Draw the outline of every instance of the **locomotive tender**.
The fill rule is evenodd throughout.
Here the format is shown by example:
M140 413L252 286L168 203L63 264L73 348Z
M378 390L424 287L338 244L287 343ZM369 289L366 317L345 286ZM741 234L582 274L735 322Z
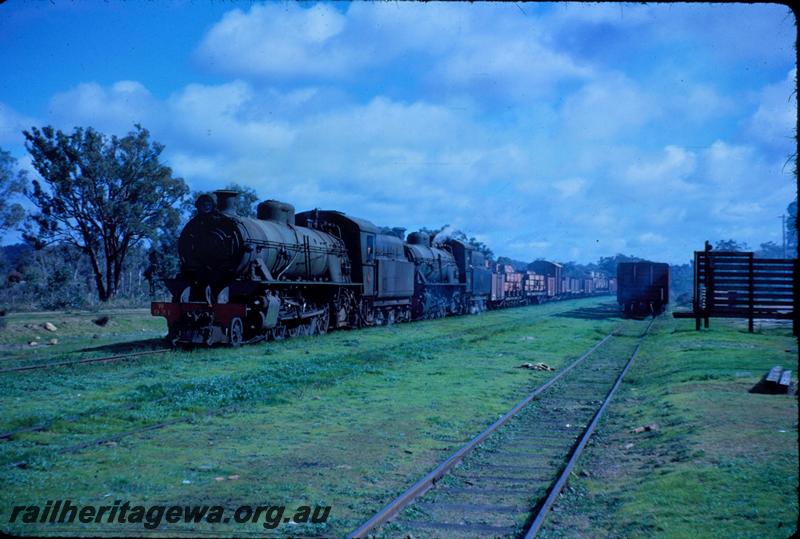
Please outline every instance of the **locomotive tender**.
M413 232L406 239L384 234L371 222L334 211L317 209L296 214L292 205L272 200L258 203L256 219L235 214L236 191L220 191L199 196L195 204L197 212L184 228L179 237L180 272L166 283L173 300L169 302L152 302L151 314L166 317L172 343L213 345L219 343L237 346L245 342L324 333L331 328L352 328L461 314L474 314L488 309L560 298L565 287L558 264L541 261L553 273L515 272L511 267L492 273L483 254L464 242L450 237L435 244L427 233ZM593 279L590 287L578 286L571 294L594 291L607 293Z

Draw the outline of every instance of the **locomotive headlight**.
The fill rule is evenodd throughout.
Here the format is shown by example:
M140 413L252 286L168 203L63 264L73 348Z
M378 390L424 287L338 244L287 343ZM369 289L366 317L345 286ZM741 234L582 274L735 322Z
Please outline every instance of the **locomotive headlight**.
M204 214L208 214L214 211L215 207L215 200L211 195L205 194L198 197L195 204L197 209L199 213Z

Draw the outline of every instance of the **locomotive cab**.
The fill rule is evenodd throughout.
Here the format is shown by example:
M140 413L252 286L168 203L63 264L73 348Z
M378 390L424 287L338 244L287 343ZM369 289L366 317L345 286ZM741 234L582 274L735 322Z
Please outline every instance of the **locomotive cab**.
M342 238L350 256L354 279L360 279L358 297L353 300L358 306L357 311L349 315L340 309L337 324L355 326L389 324L394 322L411 320L411 299L414 289L414 265L407 259L402 239L381 233L373 223L335 211L323 210L314 210L297 214L296 222L318 229L335 231Z

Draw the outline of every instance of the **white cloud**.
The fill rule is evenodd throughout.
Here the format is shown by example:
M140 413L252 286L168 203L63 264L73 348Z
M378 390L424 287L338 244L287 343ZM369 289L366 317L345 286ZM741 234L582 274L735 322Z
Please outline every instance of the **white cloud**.
M685 95L678 95L671 104L680 110L675 110L681 117L693 122L699 123L722 117L735 111L736 107L735 100L728 96L722 95L712 85L700 83L691 85Z
M93 82L81 84L65 92L55 94L51 99L49 107L55 123L67 129L88 124L103 131L122 135L133 128L134 124L139 123L146 127L156 127L160 122L159 103L141 83L134 81L119 81L107 88Z
M685 202L683 206L660 206L652 211L646 212L648 224L669 228L679 226L681 222L685 220L688 214ZM680 200L674 200L669 203L677 204L683 202Z
M796 134L797 116L796 69L791 69L785 79L775 84L767 85L761 92L758 108L748 120L748 127L751 134L770 147L789 154L796 145L794 138Z
M645 244L664 244L667 240L663 235L651 232L646 232L641 234L637 238L640 243Z
M767 240L780 240L780 227L776 225L778 216L782 213L795 194L794 182L789 167L782 167L783 159L769 160L753 146L736 145L716 140L703 154L703 174L711 182L706 189L711 193L702 202L708 215L703 218L723 237L745 241L754 247Z
M170 98L168 104L173 122L173 127L203 147L211 151L256 152L288 148L295 134L290 126L283 122L273 120L262 113L249 108L256 98L255 93L250 85L241 81L233 82L214 86L195 84L191 84Z
M559 192L561 197L565 198L569 198L579 194L585 190L587 182L584 178L570 178L569 179L561 180L554 182L553 185Z
M622 224L623 220L616 210L609 207L603 207L599 208L595 207L590 213L586 214L582 212L575 212L574 209L568 210L580 227L586 227L590 229L609 229L618 227Z
M452 89L476 89L491 94L531 97L547 92L562 81L586 78L593 71L571 57L548 46L546 28L528 20L522 20L517 7L503 4L463 6L440 3L423 4L382 2L366 4L356 3L348 5L344 14L326 4L316 4L309 8L299 4L276 4L254 5L247 12L237 9L226 14L204 37L196 52L197 59L212 70L247 77L296 78L321 77L331 79L349 78L368 69L383 69L413 57L419 67L428 65L426 83L433 87L445 86ZM506 37L502 40L497 39L498 32Z
M663 24L654 24L652 29L659 39L667 41L678 40L693 43L695 48L708 54L703 60L712 63L715 69L727 70L733 65L745 63L754 66L768 66L795 59L796 22L795 15L789 6L776 3L746 4L721 3L715 4L695 4L685 4L680 10L673 10L674 16L663 18Z
M590 139L594 141L620 137L629 138L635 136L639 130L660 113L658 104L642 90L636 82L621 74L609 74L602 77L597 77L566 98L562 110L563 121L570 135L578 139Z
M206 156L181 152L171 152L168 157L170 164L175 174L186 179L197 180L217 180L220 169L225 165L218 160Z
M524 252L529 251L535 253L542 253L552 246L552 242L545 240L538 240L532 239L530 240L517 240L510 242L509 246L516 250Z
M376 96L364 105L357 105L317 115L306 119L315 124L316 128L307 134L316 137L335 137L347 144L357 143L371 145L378 141L386 144L424 147L448 139L452 144L459 145L471 134L464 130L468 122L463 119L468 115L454 113L445 106L419 101L406 104L381 96Z
M717 139L704 153L705 177L721 186L727 186L729 190L748 184L753 186L767 178L762 177L765 172L764 167L758 161L758 156L752 146L734 145Z
M339 45L335 40L345 27L345 17L328 4L317 4L309 8L294 2L253 5L247 13L237 9L227 13L204 37L198 49L198 58L218 71L237 74L291 76L304 75L337 76L364 62L358 50Z
M165 159L195 189L209 189L233 181L255 188L261 197L283 199L301 209L317 206L348 212L383 225L414 227L450 224L486 241L496 253L529 260L534 255L563 260L578 256L584 261L619 252L683 261L700 231L735 231L753 245L770 238L772 221L793 195L790 171L781 168L780 142L794 123L784 106L793 85L793 72L778 84L765 86L754 71L742 78L722 61L709 70L708 58L734 56L698 47L698 43L729 44L733 32L713 20L713 36L698 35L680 27L692 17L667 15L684 7L571 4L540 5L382 2L343 4L268 3L233 9L212 26L195 51L196 61L223 78L213 83L182 82L167 99L157 99L140 82L124 81L108 86L85 83L52 97L50 118L59 126L88 125L119 133L140 120L166 148ZM690 7L705 22L728 11ZM17 122L0 105L0 128ZM748 9L740 9L732 20L740 31ZM767 46L750 56L766 59Z
M711 210L716 217L723 221L740 223L751 219L759 215L764 211L764 207L758 202L735 202L722 200L724 201L713 201L711 205Z
M604 246L606 252L615 253L623 253L628 250L629 242L624 238L613 238L609 241L607 246Z
M554 24L567 27L574 31L576 26L591 25L598 25L620 27L638 26L654 22L655 16L653 6L629 4L605 3L583 4L561 3L554 6L553 12L549 15L548 20Z
M291 143L295 133L286 122L276 121L262 105L251 85L242 81L235 81L218 85L189 84L164 101L157 100L141 83L133 81L120 81L106 88L95 83L85 83L65 92L57 94L50 100L50 110L57 126L70 131L75 126L90 125L104 132L116 134L125 134L138 122L162 137L191 144L194 149L214 154L223 152L252 153L285 148ZM301 93L293 92L285 96L285 102L301 102L314 93L308 91Z
M437 76L441 75L448 84L464 87L478 85L484 91L490 94L507 94L519 98L533 98L549 92L560 82L567 80L579 80L588 78L592 69L580 65L569 55L552 50L534 38L532 33L523 37L513 38L500 44L491 36L484 36L473 39L441 60Z
M131 121L122 95L146 96L140 113L151 117L158 113L154 138L166 144L167 162L196 189L209 189L233 181L255 188L260 197L284 199L300 209L315 207L337 209L372 220L378 224L413 228L447 223L484 238L497 253L524 260L539 255L567 261L575 252L586 261L617 252L630 252L659 259L670 245L696 230L751 230L752 235L740 238L753 244L765 228L742 226L786 205L789 189L753 190L753 178L766 178L764 185L777 185L785 176L768 176L781 168L763 157L755 147L718 140L706 148L692 151L675 143L654 152L618 142L622 133L598 145L589 140L561 145L558 153L544 135L529 136L527 124L511 122L501 131L465 102L433 103L425 100L401 101L378 95L361 103L346 102L328 110L314 105L321 92L314 86L280 91L238 80L218 85L189 84L163 101L156 101L142 85L128 82L107 87L82 85L72 91L82 102L71 112L80 124L94 123L94 110L107 110L102 119L111 124ZM552 133L554 141L568 141L568 129Z
M21 144L23 140L22 131L30 128L38 123L37 121L17 112L0 101L0 143L7 144Z
M651 156L645 156L640 160L631 164L626 171L625 178L629 185L647 191L690 191L695 188L687 179L696 171L696 157L694 153L677 146L670 145L665 148L661 159Z

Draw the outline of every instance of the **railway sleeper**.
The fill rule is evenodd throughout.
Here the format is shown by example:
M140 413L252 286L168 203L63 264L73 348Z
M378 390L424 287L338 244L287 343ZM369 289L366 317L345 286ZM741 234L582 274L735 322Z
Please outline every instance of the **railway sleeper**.
M434 536L441 537L446 537L450 536L462 538L480 536L484 537L488 534L493 537L502 536L508 536L514 534L518 529L514 527L502 526L494 526L478 523L474 524L464 523L451 523L431 521L410 521L402 521L402 526L415 529L429 529L438 531ZM451 532L451 535L444 535L440 532Z
M485 504L463 503L455 503L441 502L437 503L429 502L421 502L415 505L419 510L426 511L436 510L474 512L495 513L526 514L530 509L523 505L507 505Z

